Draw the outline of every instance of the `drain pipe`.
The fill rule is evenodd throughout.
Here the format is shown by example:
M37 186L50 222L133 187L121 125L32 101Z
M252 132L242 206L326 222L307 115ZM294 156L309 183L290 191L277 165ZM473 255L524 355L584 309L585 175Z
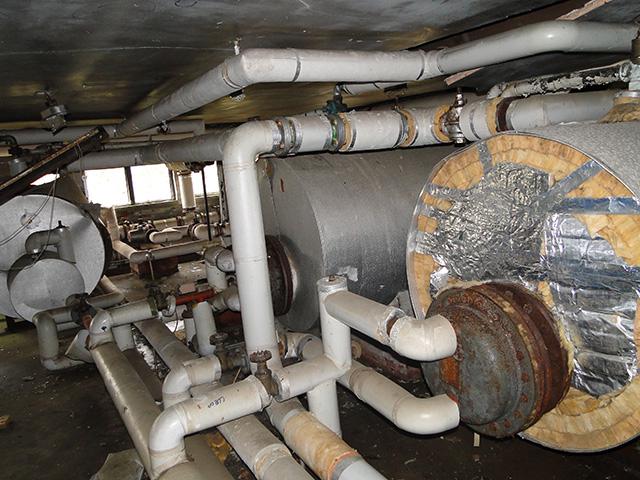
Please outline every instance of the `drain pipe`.
M267 409L271 421L283 437L286 443L321 480L386 480L383 476L372 467L352 448L331 430L318 421L313 415L305 410L296 398L285 402L273 402Z
M256 83L283 82L350 82L357 83L418 81L547 52L559 51L570 52L629 52L638 30L637 25L563 21L549 21L523 27L458 46L430 51L373 52L284 49L248 49L233 57L228 58L221 64L145 109L135 114L116 127L116 135L125 137L198 108Z

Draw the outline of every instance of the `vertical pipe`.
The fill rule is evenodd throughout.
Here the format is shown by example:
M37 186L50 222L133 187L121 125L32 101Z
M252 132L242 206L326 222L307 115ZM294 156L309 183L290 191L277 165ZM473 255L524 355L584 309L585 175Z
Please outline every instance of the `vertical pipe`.
M177 173L178 185L182 210L185 211L190 211L196 209L196 203L191 171L181 171Z
M212 239L211 226L209 206L208 199L208 194L206 185L205 166L201 170L201 177L203 189L204 201L207 229L208 236L208 240L211 241Z
M135 346L132 329L130 324L126 324L124 325L116 326L112 328L112 334L115 341L121 351L131 350L135 348Z
M210 342L210 337L217 332L212 308L208 302L205 301L195 304L192 308L195 327L198 353L203 356L214 354L215 348Z
M241 306L246 348L249 355L256 351L269 350L273 356L268 364L271 369L279 369L281 365L273 311L261 206L256 166L255 162L259 154L273 149L274 138L278 134L275 122L248 122L237 128L230 136L225 146L223 166L226 182L226 189L230 219L237 283Z
M336 435L341 436L341 430L336 382L335 380L329 380L319 385L307 393L309 411L315 415L317 419L327 427L333 431Z

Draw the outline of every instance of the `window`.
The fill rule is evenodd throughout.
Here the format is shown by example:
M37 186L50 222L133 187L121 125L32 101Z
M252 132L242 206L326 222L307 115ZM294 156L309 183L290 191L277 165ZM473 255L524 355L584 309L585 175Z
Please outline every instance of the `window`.
M135 203L141 203L155 201L169 200L173 198L168 168L163 164L149 165L131 167L131 177L133 190L135 199Z
M85 171L84 176L86 190L89 200L94 203L98 203L105 207L125 205L130 203L126 178L124 168L113 168L115 169L91 170Z
M210 196L210 194L219 192L217 165L209 165L204 168L207 192ZM199 172L197 173L192 173L192 179L194 191L197 196L203 196L203 189L201 173Z

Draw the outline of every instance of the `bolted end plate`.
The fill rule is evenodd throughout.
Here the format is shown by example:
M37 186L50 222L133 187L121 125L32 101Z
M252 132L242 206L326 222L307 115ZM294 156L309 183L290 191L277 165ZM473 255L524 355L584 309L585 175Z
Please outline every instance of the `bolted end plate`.
M440 314L449 319L457 333L458 347L453 356L439 361L422 363L426 380L433 394L445 393L459 404L461 420L478 432L497 438L512 436L532 425L561 400L569 387L570 373L568 355L555 322L543 303L531 293L520 286L504 283L487 283L464 288L454 288L443 291L430 306L428 316Z

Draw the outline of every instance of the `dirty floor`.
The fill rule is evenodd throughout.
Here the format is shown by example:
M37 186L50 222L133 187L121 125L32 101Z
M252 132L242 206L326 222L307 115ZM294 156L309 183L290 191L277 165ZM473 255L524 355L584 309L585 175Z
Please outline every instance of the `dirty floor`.
M86 480L100 468L108 453L131 448L131 443L95 369L91 366L82 366L66 372L52 373L44 371L38 362L35 330L24 328L15 333L2 333L5 325L0 322L0 415L11 415L13 423L9 429L0 431L0 480L29 480L39 478L49 480ZM473 447L473 433L464 427L440 436L421 438L401 433L373 411L358 402L352 394L341 389L340 394L344 436L367 460L390 480L444 479L449 480L500 479L608 479L612 480L640 478L640 443L634 442L608 453L592 455L577 455L557 453L520 440L493 441L483 437L478 447ZM241 478L249 478L245 471Z

